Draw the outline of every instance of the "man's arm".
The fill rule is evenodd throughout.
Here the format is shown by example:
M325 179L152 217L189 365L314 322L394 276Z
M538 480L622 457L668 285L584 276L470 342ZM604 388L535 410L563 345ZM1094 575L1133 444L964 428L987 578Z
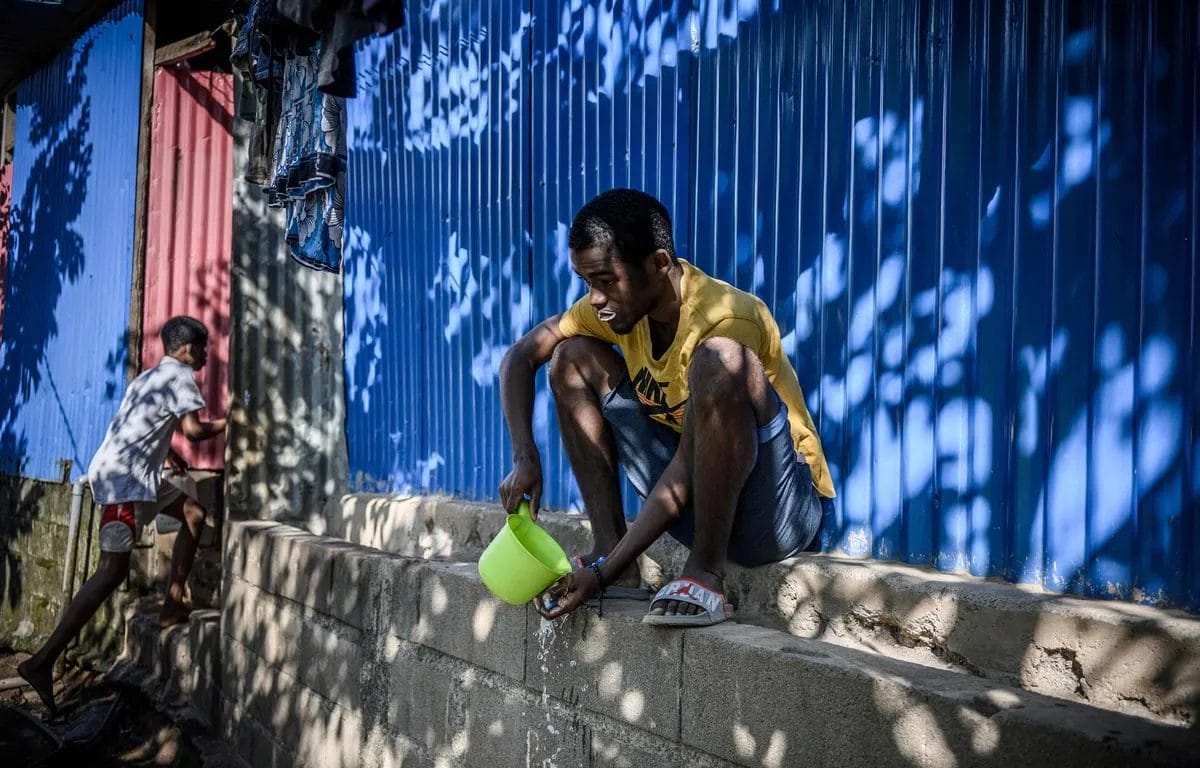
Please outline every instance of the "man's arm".
M632 563L666 531L672 521L682 512L690 497L690 477L684 452L678 450L647 498L633 523L599 568L606 583L610 583ZM585 567L577 570L560 580L547 591L556 602L553 608L547 610L540 600L535 600L535 607L542 616L548 619L555 619L576 609L597 592L599 586L593 569Z
M227 418L222 418L211 421L202 421L197 417L198 411L186 414L180 419L179 428L190 442L200 442L224 433L227 422Z
M542 472L540 458L532 433L532 417L534 394L534 378L537 370L551 358L555 349L565 338L559 331L559 314L540 323L518 340L503 356L499 372L501 405L509 433L513 452L513 468L498 488L502 503L508 512L513 512L525 494L530 494L532 516L537 517L542 491Z

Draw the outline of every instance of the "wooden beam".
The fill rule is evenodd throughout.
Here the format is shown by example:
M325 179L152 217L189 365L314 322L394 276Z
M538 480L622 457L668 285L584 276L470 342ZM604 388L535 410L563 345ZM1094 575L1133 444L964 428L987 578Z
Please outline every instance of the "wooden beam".
M209 31L203 31L179 41L159 48L155 51L153 63L156 66L166 66L209 51L217 47L217 42L213 33Z
M145 0L143 20L143 52L135 198L131 287L127 345L127 383L132 381L140 370L143 333L144 282L145 274L147 218L150 154L152 122L152 110L157 12L157 0Z
M12 162L15 143L15 91L1 97L2 103L3 116L0 120L3 126L2 135L0 135L0 164Z

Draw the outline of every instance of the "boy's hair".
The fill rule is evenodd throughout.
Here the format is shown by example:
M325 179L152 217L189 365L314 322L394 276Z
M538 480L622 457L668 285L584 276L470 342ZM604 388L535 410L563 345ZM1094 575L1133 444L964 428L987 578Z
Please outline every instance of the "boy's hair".
M206 342L208 338L208 332L205 326L198 320L189 316L181 315L170 318L163 326L160 333L165 352L170 353L175 351L187 344Z
M630 264L640 264L647 255L658 249L664 249L674 261L675 255L670 216L664 205L652 196L634 189L616 188L598 195L582 207L574 218L568 237L568 245L573 251L599 247L612 247L621 261Z

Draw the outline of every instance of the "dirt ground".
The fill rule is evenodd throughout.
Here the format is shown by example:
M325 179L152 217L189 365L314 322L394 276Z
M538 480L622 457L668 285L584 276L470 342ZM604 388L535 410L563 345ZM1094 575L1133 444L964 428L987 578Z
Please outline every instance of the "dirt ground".
M175 721L169 714L160 711L137 689L109 684L101 673L68 666L55 686L59 715L49 720L39 698L29 687L0 691L0 766L39 768L53 766L178 766L188 768L231 768L245 766L222 741L196 727ZM28 655L0 651L0 681L17 677L16 666Z

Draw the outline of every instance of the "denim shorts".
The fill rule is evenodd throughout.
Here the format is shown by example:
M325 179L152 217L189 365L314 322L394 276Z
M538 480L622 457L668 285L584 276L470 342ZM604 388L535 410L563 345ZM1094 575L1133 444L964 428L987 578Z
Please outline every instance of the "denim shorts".
M769 424L759 428L759 448L757 460L739 497L727 557L739 565L751 567L784 560L805 550L815 538L822 516L822 503L812 484L811 472L803 456L796 452L788 425L786 406L780 400L778 413ZM678 448L680 435L670 428L652 419L637 398L627 375L605 398L602 404L603 415L612 428L621 463L638 495L644 500L662 475ZM690 502L668 529L673 538L690 548L694 538L695 518Z

